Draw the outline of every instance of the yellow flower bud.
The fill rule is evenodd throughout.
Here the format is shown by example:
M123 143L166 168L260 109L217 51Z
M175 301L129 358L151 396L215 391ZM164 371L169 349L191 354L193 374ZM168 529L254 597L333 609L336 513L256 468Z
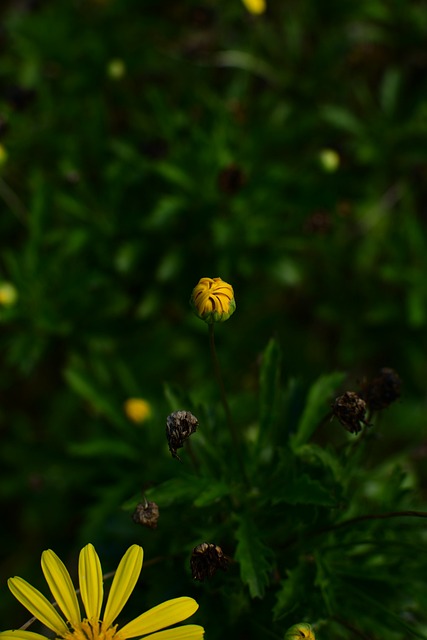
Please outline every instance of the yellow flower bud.
M149 403L145 400L141 398L130 398L125 401L124 406L124 411L128 419L137 424L141 424L151 417L151 407Z
M284 640L300 640L304 639L309 640L315 640L315 636L310 624L306 623L299 623L294 625L288 629L285 635Z
M319 154L319 160L322 167L325 171L332 173L336 171L339 168L341 160L339 155L334 149L324 148Z
M5 147L1 144L0 145L0 166L5 164L8 158L8 153Z
M126 73L126 67L124 62L120 59L112 59L108 64L107 69L107 73L110 78L114 80L118 80L122 78Z
M4 283L0 283L0 305L7 307L13 306L18 298L18 294L16 288L12 284L7 282L2 282Z
M201 319L210 324L217 322L227 321L234 312L236 308L233 287L220 278L201 278L196 286L193 290L190 300L190 304L195 314Z
M243 0L243 3L248 11L253 14L260 14L264 13L266 9L266 5L265 0Z

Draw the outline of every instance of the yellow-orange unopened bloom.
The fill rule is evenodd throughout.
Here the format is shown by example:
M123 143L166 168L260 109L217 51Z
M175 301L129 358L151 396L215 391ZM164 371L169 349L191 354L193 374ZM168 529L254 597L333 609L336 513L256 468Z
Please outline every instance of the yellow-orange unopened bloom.
M265 12L266 8L266 4L265 0L243 0L243 3L249 12L253 14L261 14Z
M311 625L307 623L298 623L289 628L285 635L284 640L315 640L315 636L313 631Z
M234 312L236 308L233 287L220 278L201 278L193 291L190 299L190 303L195 314L200 318L209 324L226 321Z
M86 615L82 617L79 602L69 573L65 566L51 549L42 553L42 570L58 608L54 607L44 595L20 577L11 578L8 582L9 587L14 596L41 622L53 632L56 640L126 640L143 636L145 640L203 640L204 628L198 625L187 625L165 629L188 618L197 610L198 605L194 599L187 597L179 597L165 602L152 608L118 629L115 621L123 609L137 582L141 571L143 560L143 549L137 545L132 545L125 554L119 564L112 583L103 614L101 615L103 596L103 579L100 561L93 546L89 544L81 550L79 560L79 578L80 594ZM36 633L19 629L0 632L0 640L47 640L46 636ZM58 609L62 611L64 617L59 613Z
M141 398L128 398L124 403L124 411L129 420L135 423L142 423L151 417L151 407L149 403L145 400Z

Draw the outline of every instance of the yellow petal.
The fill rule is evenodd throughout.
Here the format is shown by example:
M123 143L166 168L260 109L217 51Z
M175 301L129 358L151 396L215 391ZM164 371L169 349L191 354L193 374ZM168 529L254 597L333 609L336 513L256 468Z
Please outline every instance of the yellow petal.
M20 577L15 577L8 580L8 585L11 592L23 606L27 608L29 612L50 629L61 635L69 631L67 625L49 601L36 589Z
M145 637L143 640L201 640L204 636L204 628L198 625L186 625L172 629L164 630Z
M103 582L101 564L93 545L88 544L81 550L79 558L79 577L80 593L85 608L87 619L93 619L91 618L99 619L103 597Z
M265 0L243 0L243 2L249 12L255 14L260 14L266 11L266 5Z
M103 622L107 627L111 625L123 608L132 592L139 577L141 571L143 559L143 551L141 547L137 545L132 545L127 551L120 562L116 572L114 578L109 594L103 618Z
M57 604L73 627L75 627L81 620L81 616L78 602L73 583L66 567L57 555L51 549L43 552L41 560L41 564L43 572L52 594Z
M11 630L0 632L0 636L1 640L47 640L47 638L40 634L23 630L17 629L19 630Z
M147 611L129 623L119 630L119 635L125 638L133 638L145 634L155 632L182 621L186 619L194 613L198 608L198 604L194 599L187 597L179 597L165 602Z

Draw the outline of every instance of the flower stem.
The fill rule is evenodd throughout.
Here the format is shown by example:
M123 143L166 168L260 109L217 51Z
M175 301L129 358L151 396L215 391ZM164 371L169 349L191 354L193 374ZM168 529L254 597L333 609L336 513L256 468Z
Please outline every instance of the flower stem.
M230 432L234 448L241 472L246 484L249 484L247 477L241 450L241 440L240 435L233 421L226 394L218 358L215 345L214 332L214 323L208 325L209 327L209 341L212 360L216 379L219 387L221 399L226 417L226 421Z

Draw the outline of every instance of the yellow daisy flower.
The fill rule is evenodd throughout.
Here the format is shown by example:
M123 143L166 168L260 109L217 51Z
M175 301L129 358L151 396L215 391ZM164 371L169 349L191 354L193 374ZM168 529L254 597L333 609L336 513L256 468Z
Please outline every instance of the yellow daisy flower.
M266 4L265 0L243 0L243 3L248 11L253 14L261 14L265 12L266 8Z
M165 629L188 618L199 608L194 598L180 597L169 600L147 611L119 629L114 622L122 610L133 590L141 572L143 560L143 549L137 545L132 545L127 551L120 562L114 577L101 620L101 610L103 598L103 581L100 560L93 546L89 544L81 550L79 558L79 579L80 593L86 615L82 618L76 593L68 571L63 563L52 550L43 551L41 563L43 572L54 599L65 616L65 620L45 596L20 577L9 578L8 585L13 595L41 622L55 633L57 640L125 640L142 636L147 640L202 640L204 633L203 627L196 625L186 625L169 629ZM0 640L47 640L44 635L19 629L0 632Z
M135 423L143 423L151 417L151 407L149 403L145 400L141 398L128 398L124 403L124 410L125 414L129 420Z

